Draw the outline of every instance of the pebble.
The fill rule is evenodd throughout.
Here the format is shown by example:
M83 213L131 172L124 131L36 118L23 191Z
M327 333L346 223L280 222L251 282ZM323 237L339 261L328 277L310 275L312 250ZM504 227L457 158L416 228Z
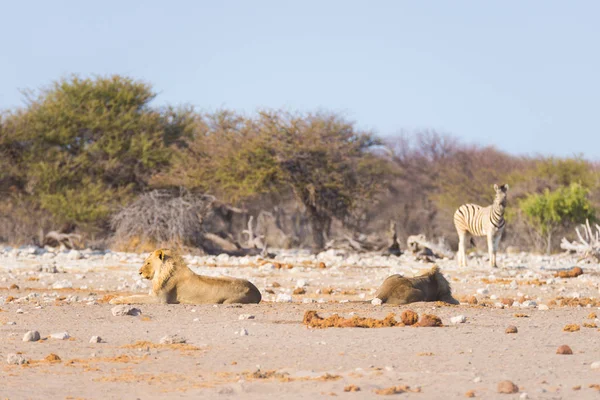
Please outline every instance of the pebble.
M243 328L239 331L239 335L242 336L246 336L248 335L248 331L244 328Z
M498 385L497 389L498 393L502 393L509 394L516 393L519 391L518 386L513 383L513 382L506 380L507 381L502 381L498 383Z
M482 378L478 376L474 378L473 381L474 383L478 383L482 381Z
M459 316L452 317L450 320L452 324L456 324L465 323L466 321L466 317L463 315L457 315Z
M117 306L116 306L111 309L111 313L115 316L123 316L127 315L136 316L140 314L141 314L141 310L137 308L127 305L119 305Z
M542 310L544 311L549 310L549 307L545 304L541 304L538 306L538 310Z
M72 260L78 260L82 258L83 257L81 253L77 250L71 250L67 255L67 259Z
M600 369L600 361L596 361L591 364L591 369Z
M23 337L23 341L26 342L40 341L40 335L38 331L27 331Z
M92 336L90 339L89 343L102 343L103 341L103 339L99 336Z
M523 308L533 308L537 307L537 303L535 301L531 300L527 300L522 303L521 303L520 307Z
M59 289L72 288L73 286L72 282L68 280L59 280L61 281L56 281L52 286L53 289Z
M276 302L284 302L282 303L288 302L288 303L292 302L292 296L288 294L284 293L279 293L276 298Z
M511 325L506 328L505 333L510 334L519 332L516 326Z
M489 293L489 289L485 288L479 288L481 289L477 289L477 294L484 295L490 294Z
M371 304L374 305L380 305L382 304L382 300L378 298L374 298L373 300L372 298Z
M186 339L177 335L167 335L162 338L161 338L159 343L162 344L175 344L186 343Z
M28 362L22 355L13 353L11 353L7 355L7 364L20 365L28 363Z
M567 345L562 345L557 349L556 353L558 354L567 355L572 355L573 353L571 348Z
M16 325L16 322L12 321L10 321L5 324L7 325Z
M60 340L66 340L70 338L70 335L66 331L64 332L60 332L51 334L50 337L50 338Z
M529 398L528 394L524 392L525 393L523 393L518 397L521 399L529 399Z
M238 319L241 320L255 319L255 316L250 314L242 314L240 315L239 315Z

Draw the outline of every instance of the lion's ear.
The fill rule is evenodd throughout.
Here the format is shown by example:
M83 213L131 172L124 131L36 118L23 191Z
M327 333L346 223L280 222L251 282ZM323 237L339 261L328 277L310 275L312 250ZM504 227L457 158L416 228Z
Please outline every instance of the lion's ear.
M164 261L165 255L164 251L161 249L155 251L155 255L162 261Z

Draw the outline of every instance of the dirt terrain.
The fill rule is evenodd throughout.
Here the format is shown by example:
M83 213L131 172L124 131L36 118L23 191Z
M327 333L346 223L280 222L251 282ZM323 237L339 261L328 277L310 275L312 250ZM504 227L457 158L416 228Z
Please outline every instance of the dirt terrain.
M301 252L281 252L275 259L185 256L188 264L197 274L238 276L253 281L264 296L259 305L139 305L139 315L113 316L110 296L147 292L149 285L136 274L145 254L0 247L0 397L11 399L107 399L228 398L260 399L275 396L286 398L368 398L395 397L420 399L465 398L597 399L600 395L600 265L580 262L572 255L541 256L524 253L498 256L499 269L488 268L485 256L472 255L466 268L458 268L455 261L444 259L437 262L462 304L418 303L405 306L372 305L373 294L386 277L397 272L409 277L432 266L414 260L413 256L387 257L371 254L346 254L330 251L314 256ZM406 309L440 317L443 327L400 326L377 328L309 328L302 322L306 311L316 311L319 316L364 317L382 319L392 313L397 322ZM518 386L518 393L499 394L497 385L506 379ZM573 278L554 277L558 271L565 271L576 265L585 273ZM40 341L22 341L28 331L39 331ZM573 354L556 354L561 345L568 345ZM516 327L517 333L505 333L509 325ZM92 336L100 336L101 342L89 343Z

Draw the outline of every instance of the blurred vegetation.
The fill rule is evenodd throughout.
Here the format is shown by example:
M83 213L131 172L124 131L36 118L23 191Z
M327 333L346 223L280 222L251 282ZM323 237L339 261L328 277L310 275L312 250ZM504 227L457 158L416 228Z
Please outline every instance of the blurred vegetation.
M567 158L514 156L490 147L465 144L455 138L432 131L401 133L384 139L335 113L294 113L278 110L261 110L249 116L230 110L202 113L191 107L153 107L156 94L148 83L122 76L83 78L71 76L38 91L25 93L25 106L0 113L0 242L25 243L40 237L38 233L72 223L89 238L113 236L110 219L150 190L180 190L213 195L223 202L239 208L244 219L266 210L293 242L320 250L331 237L360 234L385 236L390 219L397 220L400 240L417 233L447 238L451 244L457 243L451 215L462 203L492 204L494 183L510 183L506 233L502 244L549 251L556 250L560 234L572 237L573 225L592 215L600 202L600 165L578 157ZM238 238L229 215L220 237Z

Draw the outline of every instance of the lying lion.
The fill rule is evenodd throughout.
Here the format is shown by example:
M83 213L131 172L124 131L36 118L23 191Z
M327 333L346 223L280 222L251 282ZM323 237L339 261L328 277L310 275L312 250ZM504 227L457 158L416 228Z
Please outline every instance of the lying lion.
M394 304L406 304L415 302L432 301L441 301L452 304L460 304L457 300L452 297L450 284L442 274L437 266L435 266L424 274L411 278L405 278L400 275L393 275L388 277L377 291L374 297L380 299L383 303Z
M148 303L187 304L246 303L260 303L261 295L258 289L250 282L246 280L226 277L211 277L198 275L188 268L181 256L168 249L159 249L149 255L138 272L143 278L152 280L152 288L149 295L137 295L113 298L109 303L113 304L137 304Z

